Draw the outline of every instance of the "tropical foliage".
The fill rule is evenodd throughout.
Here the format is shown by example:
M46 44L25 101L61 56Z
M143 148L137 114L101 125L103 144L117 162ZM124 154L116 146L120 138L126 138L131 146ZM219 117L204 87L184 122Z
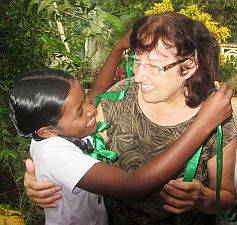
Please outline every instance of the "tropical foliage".
M231 40L237 42L237 36L235 32L237 28L237 20L235 0L227 0L223 1L211 0L206 1L198 0L186 1L182 0L164 1L160 2L155 0L107 0L101 1L93 0L3 0L0 3L0 31L1 35L0 42L0 170L0 200L1 208L19 210L25 217L26 224L38 225L43 224L42 211L33 204L29 202L23 187L24 164L22 160L28 158L28 140L22 138L17 135L9 117L8 100L10 91L13 85L19 78L19 74L37 68L51 67L65 69L70 71L84 82L89 83L93 82L93 74L98 71L115 41L128 30L136 19L144 14L157 13L174 10L205 22L208 27L213 30L220 42L228 41L229 34ZM236 83L236 71L233 66L233 62L228 62L222 65L226 80ZM117 73L120 77L124 77L124 69L120 68Z

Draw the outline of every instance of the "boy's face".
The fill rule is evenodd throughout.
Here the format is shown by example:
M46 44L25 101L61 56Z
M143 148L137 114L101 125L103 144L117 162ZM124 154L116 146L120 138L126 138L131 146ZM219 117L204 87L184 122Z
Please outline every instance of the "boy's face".
M67 136L76 136L82 138L92 134L96 131L97 126L96 123L96 119L95 119L97 112L96 108L92 105L85 101L85 95L84 91L80 85L77 81L76 81L71 84L71 89L63 105L62 110L62 116L58 123L57 129L58 127L59 134Z

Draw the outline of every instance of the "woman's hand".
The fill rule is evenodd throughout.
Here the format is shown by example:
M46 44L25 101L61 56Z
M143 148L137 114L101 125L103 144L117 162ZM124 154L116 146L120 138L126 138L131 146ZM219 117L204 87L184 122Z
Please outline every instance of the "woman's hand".
M232 89L228 89L227 83L223 83L217 91L212 93L206 100L203 104L199 111L197 118L202 126L206 127L206 129L210 129L212 130L214 129L224 121L231 116L232 112L231 100L233 93Z
M24 184L26 191L26 193L31 200L36 203L41 207L46 208L53 208L57 207L56 201L62 198L62 196L59 192L62 188L59 186L54 184L54 183L47 181L37 181L36 178L35 173L34 164L31 159L27 159L25 162L26 168L27 170L24 177Z
M201 210L200 206L201 206L203 194L205 188L204 187L200 181L194 179L192 182L185 182L184 183L183 178L178 178L180 179L168 181L170 182L164 186L163 189L160 193L161 198L165 201L165 205L163 207L165 210L171 213L179 214L197 208Z

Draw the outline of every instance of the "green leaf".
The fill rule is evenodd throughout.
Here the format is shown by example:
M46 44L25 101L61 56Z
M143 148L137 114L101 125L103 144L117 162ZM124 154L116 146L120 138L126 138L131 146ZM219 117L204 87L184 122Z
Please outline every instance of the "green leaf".
M55 11L55 7L53 5L49 5L47 8L47 16L50 17L53 15L55 15L53 14L57 11Z
M106 12L105 11L103 15L106 22L106 23L110 25L116 33L120 36L124 35L123 34L124 29L123 28L123 24L121 20L117 17L111 14L111 13Z
M39 6L37 12L38 14L42 11L47 7L53 3L54 2L56 1L54 0L42 0L39 4Z
M5 160L3 161L11 159L15 160L16 158L16 157L13 151L12 151L8 149L4 149L0 154L0 160Z
M27 14L29 14L32 10L33 7L37 4L39 4L39 0L30 0L28 6L27 10Z
M6 113L8 110L4 107L0 107L0 113Z
M17 182L22 181L24 177L24 171L20 171L18 175L17 176L16 180L14 181Z

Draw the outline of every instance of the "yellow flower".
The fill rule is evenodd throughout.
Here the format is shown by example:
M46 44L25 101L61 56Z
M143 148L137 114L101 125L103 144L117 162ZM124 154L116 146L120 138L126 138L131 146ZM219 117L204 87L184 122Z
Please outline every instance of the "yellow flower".
M172 0L164 0L160 3L154 3L154 6L150 9L145 12L145 15L158 14L159 14L169 11L174 11L172 2L170 1Z
M186 7L187 8L180 9L179 13L184 15L190 17L195 20L202 21L210 31L211 32L215 35L219 43L223 43L227 41L228 37L230 37L230 32L229 28L221 26L219 26L219 23L214 21L213 20L212 16L210 14L206 13L195 4L193 4ZM148 9L145 13L145 15L158 14L160 14L169 11L174 11L173 6L171 0L164 0L160 3L154 3L154 6L150 9Z

